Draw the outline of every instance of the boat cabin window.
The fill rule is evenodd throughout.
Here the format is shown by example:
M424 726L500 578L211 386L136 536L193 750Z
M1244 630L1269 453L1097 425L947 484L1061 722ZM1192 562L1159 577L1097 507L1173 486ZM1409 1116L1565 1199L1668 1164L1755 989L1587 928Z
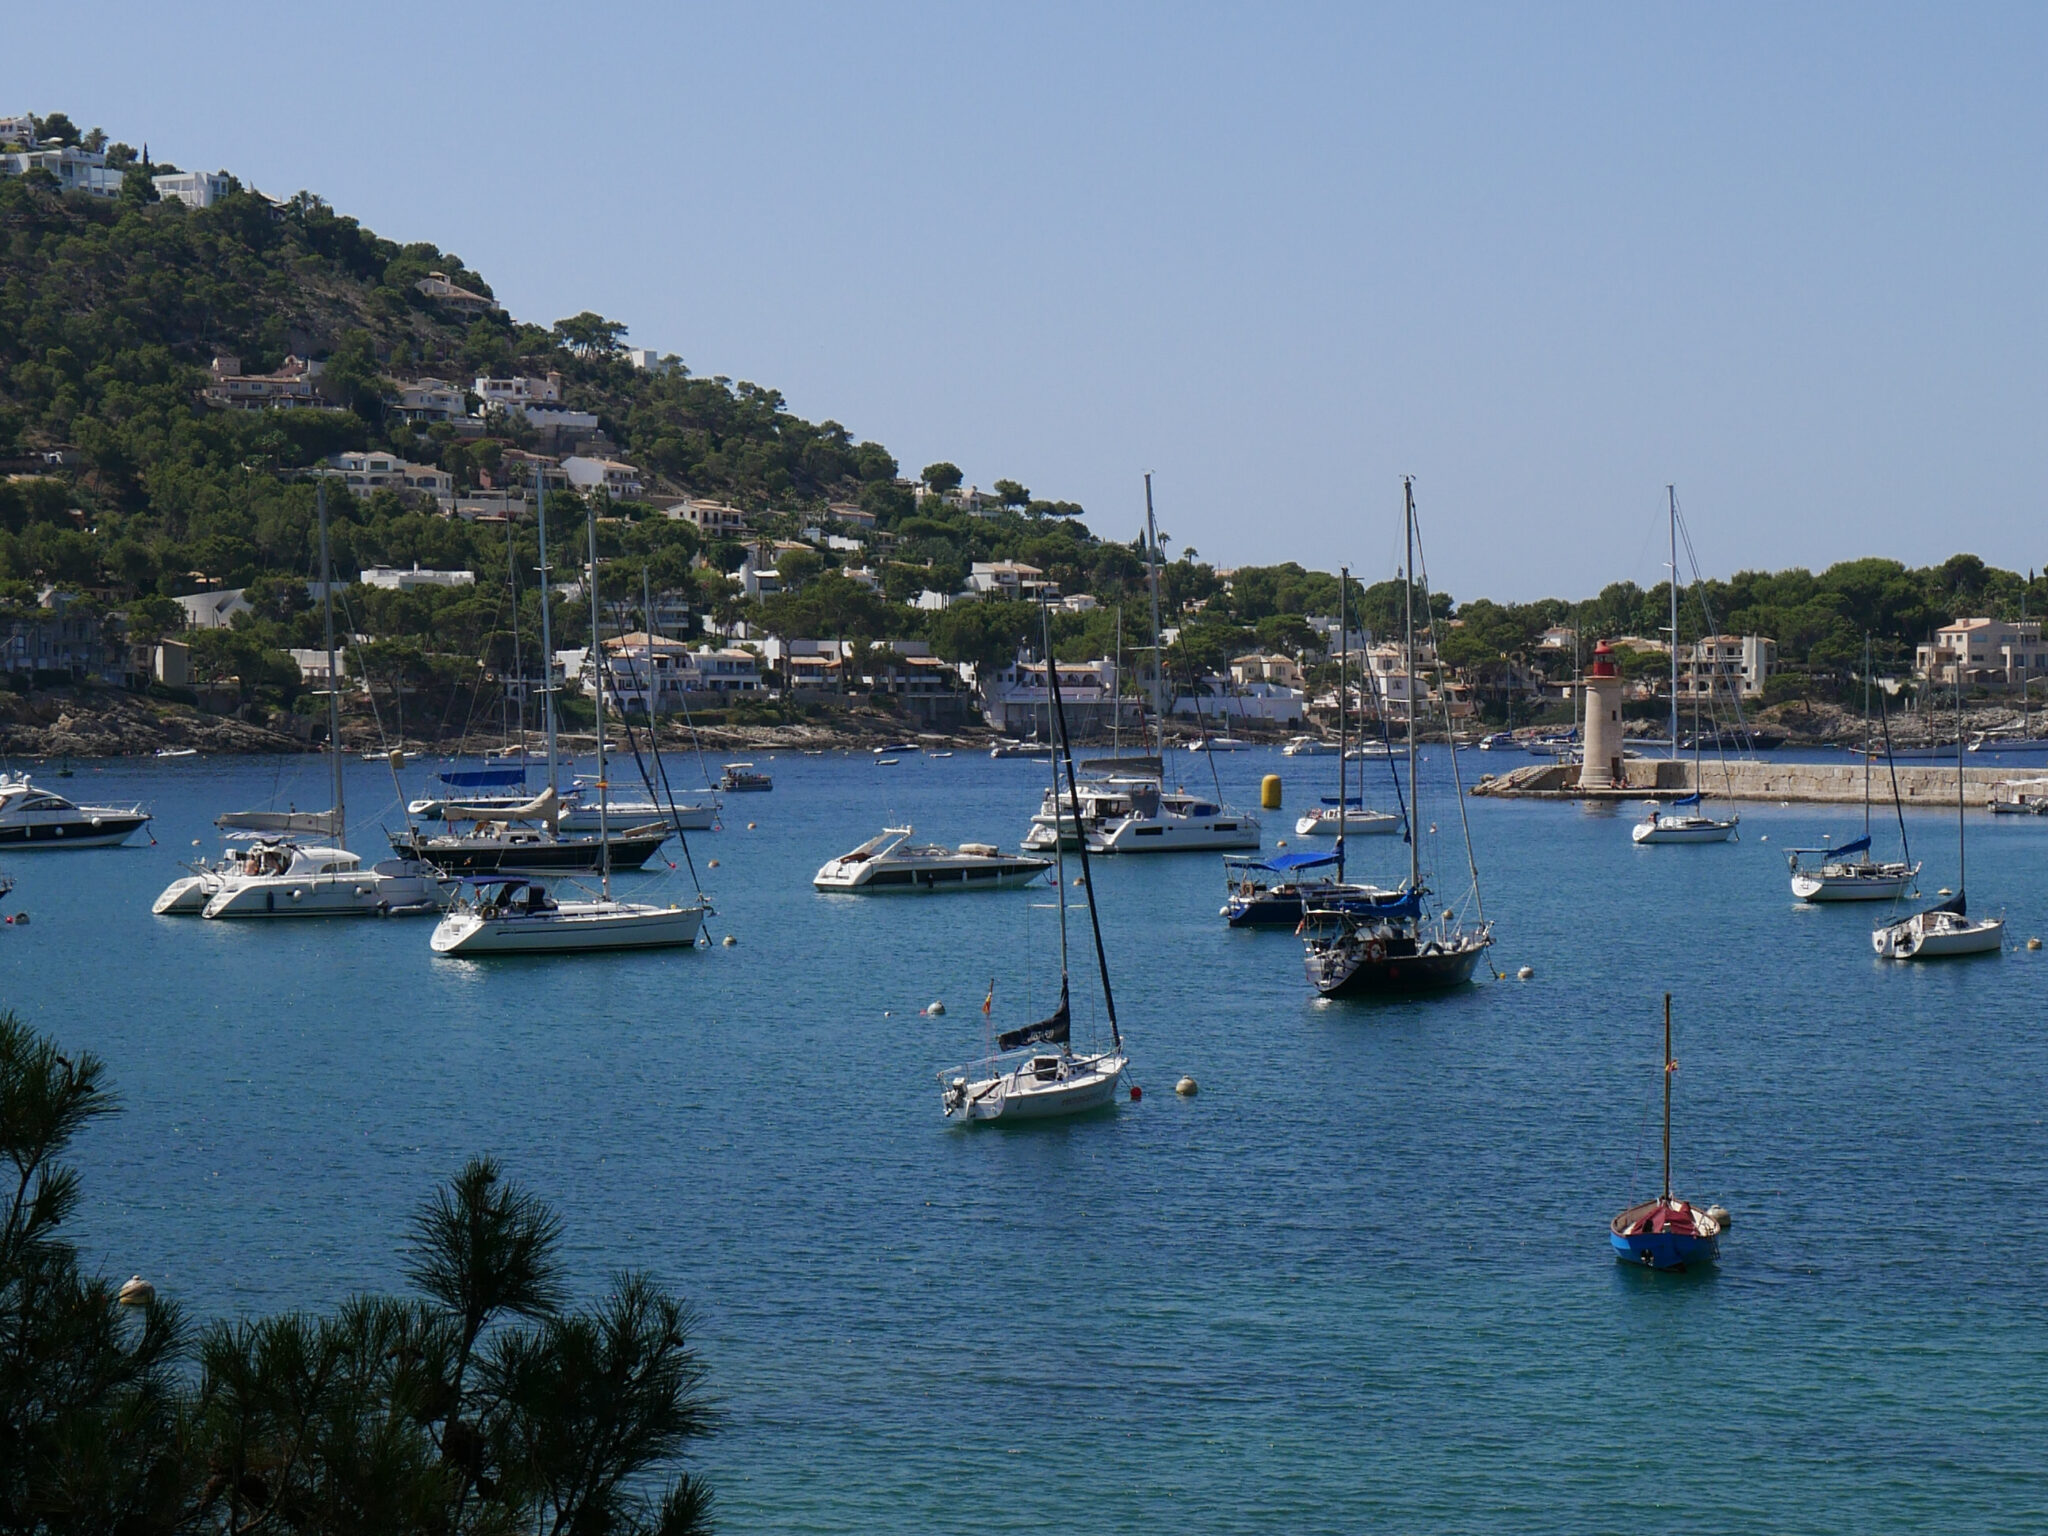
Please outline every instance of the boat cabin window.
M52 795L37 795L24 800L19 808L24 811L58 811L71 809L69 802Z

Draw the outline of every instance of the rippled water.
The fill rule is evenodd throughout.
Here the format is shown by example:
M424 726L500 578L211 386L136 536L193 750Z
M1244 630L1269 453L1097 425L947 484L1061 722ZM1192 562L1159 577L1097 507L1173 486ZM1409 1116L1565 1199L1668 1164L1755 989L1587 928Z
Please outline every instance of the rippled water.
M415 1203L472 1152L493 1151L562 1210L580 1284L638 1266L691 1295L729 1426L702 1454L732 1530L1193 1529L1206 1531L1638 1529L1682 1520L1716 1529L2040 1530L2048 1497L2044 1259L2033 1229L2048 1200L2042 954L1887 969L1868 950L1874 911L1793 904L1780 850L1856 824L1827 808L1745 806L1739 844L1635 849L1624 816L1553 804L1469 803L1501 965L1537 974L1422 1002L1316 1006L1289 934L1227 932L1213 855L1100 863L1104 931L1144 1101L1081 1123L965 1133L941 1123L933 1072L978 1047L980 997L994 975L1001 1023L1052 1004L1054 936L1046 889L931 899L822 897L807 886L817 865L897 818L940 840L1019 837L1045 770L1026 762L779 756L773 794L731 798L726 831L692 838L733 949L481 965L432 960L421 921L256 925L152 918L147 906L220 809L325 798L317 763L86 764L66 790L153 804L160 847L13 857L28 928L0 928L6 1003L49 1032L107 1055L127 1110L84 1139L88 1246L110 1272L143 1272L201 1316L330 1303L354 1288L398 1285L400 1234ZM1718 1275L1645 1276L1611 1261L1605 1221L1656 1182L1659 997L1677 994L1677 1185L1736 1213ZM1972 813L1972 910L2006 908L2015 941L2048 929L2047 824ZM1267 818L1269 847L1331 769L1247 753L1218 765L1243 804L1267 770L1287 777L1288 811ZM382 768L350 766L359 847L381 846L373 812L394 799ZM1952 822L1914 816L1929 891L1954 879ZM1367 871L1400 853L1372 839Z

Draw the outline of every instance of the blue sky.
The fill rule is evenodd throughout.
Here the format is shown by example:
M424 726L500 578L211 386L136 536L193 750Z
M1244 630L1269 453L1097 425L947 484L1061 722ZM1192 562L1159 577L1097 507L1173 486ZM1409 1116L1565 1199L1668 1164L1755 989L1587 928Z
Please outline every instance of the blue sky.
M274 196L309 187L388 238L433 240L483 272L517 316L546 322L589 307L630 324L632 342L680 352L693 369L780 387L795 410L885 442L909 469L946 457L984 487L1001 475L1086 506L1097 531L1129 537L1152 469L1163 529L1219 564L1291 559L1385 575L1399 560L1399 475L1416 475L1436 583L1459 596L1582 595L1613 579L1659 579L1665 482L1674 480L1710 572L1886 555L1921 564L1963 548L2020 570L2047 562L2048 280L2048 7L1577 7L811 6L170 7L110 4L84 30L65 6L14 15L0 63L0 110L64 111L188 168L227 167Z

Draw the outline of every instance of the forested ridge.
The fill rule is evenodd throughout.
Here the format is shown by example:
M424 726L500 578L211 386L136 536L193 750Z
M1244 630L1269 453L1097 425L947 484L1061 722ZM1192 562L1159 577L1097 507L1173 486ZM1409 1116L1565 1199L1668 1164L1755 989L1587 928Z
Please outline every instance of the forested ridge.
M924 634L948 658L998 661L1037 627L1028 605L995 601L924 614L906 602L922 590L955 591L974 560L1019 559L1106 606L1057 621L1062 654L1102 654L1114 644L1115 606L1143 599L1144 541L1097 537L1077 507L999 480L1002 509L982 516L914 491L888 450L832 421L805 421L770 387L629 364L624 324L587 312L542 327L507 315L453 316L413 286L431 272L488 297L487 277L452 251L383 239L305 191L279 204L242 188L203 210L157 200L146 176L132 171L120 198L64 194L26 178L0 179L0 450L25 470L0 483L0 601L21 606L49 583L86 591L148 637L176 626L171 597L210 585L247 587L256 610L197 648L202 668L289 694L296 678L278 646L315 644L317 626L303 584L314 565L312 464L342 449L386 448L475 486L530 429L496 425L484 439L406 424L390 409L396 380L560 373L568 406L597 414L606 435L661 493L731 501L763 535L792 538L836 503L858 503L883 534L856 553L820 547L783 560L786 592L749 605L729 577L743 554L738 544L702 546L694 529L641 503L608 506L599 539L608 590L686 589L699 615L750 619L761 632L871 639ZM1961 615L2041 613L2048 585L1961 555L1923 570L1869 557L1820 571L1745 572L1688 589L1680 637L1713 630L1771 636L1793 678L1853 669L1869 633L1881 663L1896 671L1937 624ZM348 623L376 640L368 659L424 682L511 663L510 572L530 588L536 530L464 521L385 492L332 498L334 560L344 579L371 563L473 569L473 590L351 593ZM1184 620L1178 665L1204 669L1248 648L1304 650L1318 643L1303 618L1336 611L1335 577L1290 565L1219 572L1193 549L1167 545L1161 592L1168 621ZM1618 583L1589 599L1509 603L1435 596L1445 659L1485 680L1528 658L1546 627L1573 626L1585 637L1658 633L1666 622L1667 590ZM247 373L274 369L289 353L320 360L331 410L222 411L201 403L211 357L234 353ZM1401 584L1395 579L1355 590L1362 623L1382 634L1398 627ZM585 509L569 494L550 498L550 534L569 548ZM927 486L959 479L950 464L926 467ZM840 573L855 564L875 572L877 592ZM61 471L32 461L62 453Z

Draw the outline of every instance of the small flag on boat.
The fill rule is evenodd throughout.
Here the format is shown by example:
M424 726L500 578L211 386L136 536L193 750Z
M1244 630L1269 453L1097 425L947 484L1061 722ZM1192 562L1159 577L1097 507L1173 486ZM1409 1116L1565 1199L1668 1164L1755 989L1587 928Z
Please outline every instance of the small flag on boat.
M992 1011L994 992L994 983L992 977L983 1006L984 1015L991 1015Z

